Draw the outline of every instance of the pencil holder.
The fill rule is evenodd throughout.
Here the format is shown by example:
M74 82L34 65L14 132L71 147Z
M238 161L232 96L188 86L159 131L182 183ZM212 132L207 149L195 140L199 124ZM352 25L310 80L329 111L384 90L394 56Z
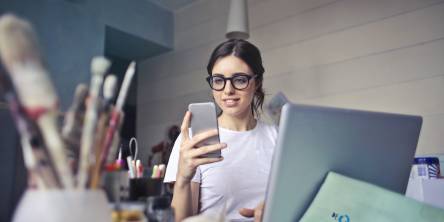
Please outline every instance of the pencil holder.
M162 191L162 187L163 183L162 179L156 179L145 177L143 178L134 178L129 180L129 199L132 200L138 200L142 199L145 201L146 197L160 195Z
M109 203L110 202L117 202L121 200L126 200L128 199L129 191L129 183L128 172L126 171L116 171L114 172L107 172L103 174L102 181L103 187L108 198Z
M104 192L100 190L87 190L83 191L79 190L27 190L23 196L14 214L13 222L29 222L33 221L52 222L58 222L62 221L67 222L90 221L111 221L111 210L107 202Z

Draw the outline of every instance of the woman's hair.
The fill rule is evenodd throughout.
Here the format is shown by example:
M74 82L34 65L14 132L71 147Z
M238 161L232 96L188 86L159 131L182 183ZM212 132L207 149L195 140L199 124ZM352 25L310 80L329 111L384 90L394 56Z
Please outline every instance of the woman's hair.
M263 82L263 75L265 71L262 64L262 60L261 55L259 50L256 46L249 42L245 40L239 39L231 39L220 44L216 47L212 53L207 66L207 71L211 77L213 68L217 60L224 57L232 55L244 61L250 68L257 77L255 78L256 84L256 90L254 94L253 100L251 105L252 113L257 117L259 116L264 100L265 95L262 84Z

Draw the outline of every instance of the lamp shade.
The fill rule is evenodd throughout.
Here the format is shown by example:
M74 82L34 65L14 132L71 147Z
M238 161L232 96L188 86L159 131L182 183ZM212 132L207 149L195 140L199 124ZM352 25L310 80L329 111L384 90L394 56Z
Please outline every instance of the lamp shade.
M231 39L245 39L249 38L249 30L248 11L247 0L231 0L230 3L230 8L228 18L226 37L226 38Z

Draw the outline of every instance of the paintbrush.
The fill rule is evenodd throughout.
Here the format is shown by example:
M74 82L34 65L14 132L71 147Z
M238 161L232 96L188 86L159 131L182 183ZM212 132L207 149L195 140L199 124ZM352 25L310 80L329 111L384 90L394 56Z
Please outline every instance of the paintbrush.
M67 145L69 151L72 159L76 162L78 161L80 148L81 135L83 127L83 121L85 113L86 106L85 101L88 95L88 87L84 84L79 84L76 88L72 104L65 114L64 123L62 130L62 136Z
M51 82L46 68L43 62L39 51L35 34L30 24L12 15L7 14L0 18L0 56L5 67L17 92L18 97L27 115L31 120L36 122L56 169L58 176L65 188L73 188L73 180L71 171L68 166L65 151L65 146L61 138L57 124L57 107L58 99L54 88Z
M103 98L101 110L101 113L98 125L97 130L99 136L96 137L96 158L97 162L98 160L102 151L107 125L108 122L110 117L110 113L112 108L112 102L114 98L116 93L117 83L117 78L115 75L111 74L106 77L106 78L104 82L103 89Z
M115 96L117 87L117 78L115 75L109 74L111 75L108 75L104 82L103 89L103 97L102 108L98 126L97 129L98 135L96 139L96 160L99 161L100 155L101 151L102 153L103 144L107 127L107 124L109 120L112 106L112 102Z
M123 110L133 77L134 77L136 69L136 62L132 61L129 65L126 72L122 85L120 89L115 108L111 114L110 125L111 130L107 132L107 136L111 136L105 139L105 148L103 153L105 158L102 163L103 165L109 162L113 162L118 149L119 135L120 129L123 123L124 118L124 114ZM107 142L111 143L108 146ZM111 131L115 133L111 134Z
M18 132L20 137L20 141L25 165L31 177L36 182L37 188L42 189L46 189L47 187L42 177L36 172L37 162L32 151L31 139L32 137L30 132L24 120L25 119L19 109L19 105L16 97L12 91L10 82L2 75L3 71L0 65L0 94L3 94L7 104L6 104L9 109L12 116Z
M25 116L21 107L13 93L9 92L5 96L8 103L10 111L12 115L18 132L20 136L20 141L23 152L24 162L27 169L39 189L44 189L61 188L61 186L56 175L55 169L44 148L40 147L42 145L37 141L40 141L40 137L32 125Z
M0 63L0 94L4 94L4 97L7 103L6 105L10 112L16 126L19 136L25 165L32 181L34 181L38 188L43 189L60 188L61 186L56 173L55 168L41 142L41 136L33 123L27 118L14 90L10 79L4 74L6 72Z
M99 95L103 82L103 78L106 72L109 68L111 64L110 61L103 57L96 57L92 59L91 67L91 71L92 75L89 93L89 99L85 116L84 125L82 135L79 165L78 173L77 188L82 189L86 188L88 180L88 173L90 170L91 165L94 160L95 159L90 156L92 152L95 139L95 132L97 124L98 118Z
M90 186L93 190L99 185L100 177L100 156L103 151L103 144L107 127L107 124L109 120L112 103L116 93L117 83L117 78L114 74L109 74L105 79L103 86L103 104L101 114L98 122L97 131L96 143L95 147L96 147L95 151L96 161L92 170L91 177Z
M118 139L119 129L123 121L123 116L124 114L123 109L130 87L133 78L136 70L136 64L133 60L129 65L126 72L122 85L119 92L116 104L112 112L107 133L105 138L103 155L101 159L102 166L108 162L114 161L114 157L117 152L118 146Z

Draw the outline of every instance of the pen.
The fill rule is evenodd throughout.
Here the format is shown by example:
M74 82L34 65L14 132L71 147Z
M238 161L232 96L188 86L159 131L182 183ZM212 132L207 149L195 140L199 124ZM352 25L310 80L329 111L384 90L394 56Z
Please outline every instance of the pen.
M142 177L143 167L140 160L136 160L137 177L137 178L141 178Z
M159 171L159 177L157 178L164 178L165 170L166 166L165 168L165 164L160 164L159 169L160 173Z
M129 177L131 178L135 178L135 173L134 168L133 161L131 156L129 156L127 157L127 161L129 172Z
M158 165L154 165L152 172L151 178L156 178L157 177L158 169Z

